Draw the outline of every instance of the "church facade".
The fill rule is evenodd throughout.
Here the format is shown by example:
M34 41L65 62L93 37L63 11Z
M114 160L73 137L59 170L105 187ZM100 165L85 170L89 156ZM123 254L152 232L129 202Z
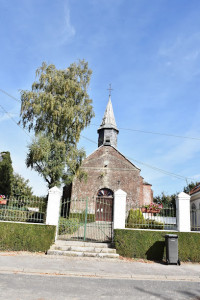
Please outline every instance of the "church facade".
M71 200L88 198L88 201L91 203L90 208L90 213L96 214L97 209L99 210L97 203L99 198L103 198L113 204L114 192L120 189L127 193L127 202L130 207L136 207L151 203L153 199L153 193L150 184L146 183L140 173L141 170L126 158L117 148L117 140L119 131L116 124L112 104L110 96L109 99L102 122L98 130L98 148L82 162L81 168L87 173L87 178L86 183L84 180L80 181L77 177L73 181L70 190L66 188L65 194L69 197L71 193ZM100 210L103 210L102 206Z

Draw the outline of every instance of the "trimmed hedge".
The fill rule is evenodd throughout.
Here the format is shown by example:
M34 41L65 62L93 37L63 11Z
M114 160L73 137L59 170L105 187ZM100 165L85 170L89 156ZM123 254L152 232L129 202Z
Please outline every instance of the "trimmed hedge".
M56 227L49 225L29 224L5 222L0 222L0 251L19 251L42 252L46 252L54 242L55 234Z
M78 219L80 223L84 223L85 221L85 211L81 213L70 213L69 216L70 219ZM90 223L95 222L95 214L87 214L87 223Z
M157 261L161 261L166 259L165 236L167 234L178 234L178 239L179 259L182 261L187 261L200 262L200 234L196 232L175 232L159 231L124 229L126 230L114 229L114 241L116 249L118 254L125 257L136 258L140 258Z

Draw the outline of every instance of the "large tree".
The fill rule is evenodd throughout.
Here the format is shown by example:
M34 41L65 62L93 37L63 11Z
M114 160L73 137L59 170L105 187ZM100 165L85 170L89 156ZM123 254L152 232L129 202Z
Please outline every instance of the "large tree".
M88 67L88 63L83 60L77 63L73 63L66 70L59 70L53 65L47 65L45 62L36 72L36 76L38 80L33 83L31 91L21 91L21 124L30 131L33 130L35 134L35 139L29 147L29 151L26 162L28 167L35 169L46 181L49 187L60 184L63 179L68 180L79 169L79 165L84 155L83 150L78 150L77 145L82 130L89 125L91 119L94 115L92 104L92 100L89 98L88 89L91 75L91 71ZM69 169L75 165L75 169Z

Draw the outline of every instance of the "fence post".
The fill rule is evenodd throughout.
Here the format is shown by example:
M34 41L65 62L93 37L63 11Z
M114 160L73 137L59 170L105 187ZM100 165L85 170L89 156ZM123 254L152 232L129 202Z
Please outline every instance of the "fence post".
M126 199L127 193L120 189L114 193L114 209L113 224L113 228L116 229L125 229L126 208Z
M56 186L50 189L49 190L48 197L47 210L46 225L55 225L56 227L56 235L55 240L57 237L58 228L60 209L60 205L61 195L62 193Z
M190 195L187 194L183 192L182 192L178 194L176 198L176 207L177 225L177 230L181 232L190 232Z

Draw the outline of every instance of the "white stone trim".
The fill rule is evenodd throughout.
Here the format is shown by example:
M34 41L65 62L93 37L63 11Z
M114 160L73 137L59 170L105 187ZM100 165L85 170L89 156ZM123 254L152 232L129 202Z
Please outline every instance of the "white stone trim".
M113 223L113 228L116 229L125 229L126 208L126 199L127 193L120 189L114 193L114 206Z

